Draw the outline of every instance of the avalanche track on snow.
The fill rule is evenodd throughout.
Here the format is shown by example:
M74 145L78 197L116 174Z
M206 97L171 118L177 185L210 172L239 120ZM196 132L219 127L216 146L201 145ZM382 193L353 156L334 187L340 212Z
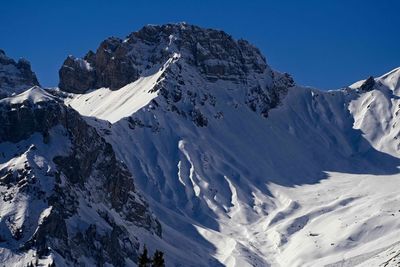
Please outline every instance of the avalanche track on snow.
M141 97L155 100L162 108L155 108L152 101L129 116L123 112L109 120L112 124L89 119L101 131L106 132L105 137L112 144L119 158L126 163L164 228L163 248L169 261L175 264L213 266L221 265L236 266L376 266L376 260L388 258L384 253L399 253L400 208L398 167L400 163L397 118L400 109L397 85L399 70L378 78L373 91L361 92L357 86L341 90L325 92L310 88L292 87L280 105L271 111L266 119L253 112L240 102L240 91L228 82L206 83L187 67L184 76L192 78L193 88L205 88L215 96L217 104L204 108L203 113L208 120L208 127L200 127L172 112L165 112L163 101L152 93ZM80 104L85 94L66 100L81 113L103 119L108 118L85 111L100 106L102 102L91 105L89 99L80 112ZM139 101L133 96L125 95L124 101ZM102 94L101 88L88 94ZM232 87L232 91L217 90ZM185 251L184 256L176 251ZM152 90L150 85L144 92Z
M39 253L41 265L56 261L57 266L99 265L110 266L136 266L138 252L145 243L152 254L156 248L164 252L167 266L331 266L398 266L400 259L400 125L400 67L378 78L371 77L341 89L326 91L296 85L290 75L272 70L257 48L243 40L235 40L224 32L181 23L158 26L149 25L123 39L112 37L102 42L96 52L90 51L82 59L69 56L60 69L60 89L46 90L36 87L17 95L12 95L37 84L28 64L20 63L29 77L20 77L22 72L15 67L3 93L6 98L0 101L0 132L0 159L0 185L2 196L0 200L0 259L7 264L27 263ZM8 64L19 65L0 52L1 59Z

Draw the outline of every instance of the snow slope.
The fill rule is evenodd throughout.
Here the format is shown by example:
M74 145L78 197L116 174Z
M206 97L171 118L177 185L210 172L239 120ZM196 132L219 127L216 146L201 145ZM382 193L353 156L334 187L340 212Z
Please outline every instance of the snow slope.
M398 124L398 120L400 113L399 88L400 90L400 67L376 79L376 89L365 93L350 104L349 109L355 118L354 128L359 129L363 132L365 137L375 148L379 150L395 156L399 156L400 142L398 139L400 136L400 129Z
M242 40L237 41L223 32L180 23L146 27L129 35L127 39L111 38L104 41L96 52L88 52L84 59L67 58L61 72L63 90L48 91L35 87L19 95L1 100L0 149L0 263L24 266L41 252L41 263L46 264L55 260L58 266L79 265L134 266L141 245L146 244L152 254L156 248L164 252L168 266L398 266L400 259L400 187L400 149L398 117L400 113L400 67L378 78L369 78L342 89L328 92L295 85L289 75L272 71L257 48ZM36 113L31 110L44 108L50 103L56 107ZM26 114L33 114L33 119L25 119ZM62 102L79 112L67 108Z
M207 120L207 127L202 127L180 114L189 111L186 104L173 109L163 96L154 94L151 87L154 83L140 84L142 79L121 89L120 95L133 109L121 111L117 101L96 99L93 103L88 96L101 95L104 88L82 95L72 96L66 101L83 114L110 121L112 125L88 118L89 122L103 132L121 160L126 163L162 224L164 242L155 245L165 251L169 265L202 266L356 266L375 266L376 261L384 261L388 250L399 241L399 190L396 186L400 181L396 117L398 106L398 69L376 79L374 90L365 93L357 89L363 81L347 89L325 92L310 88L292 87L281 105L269 112L268 118L264 118L247 107L239 85L225 81L207 82L194 70L185 65L180 75L191 80L191 94L211 93L215 104L196 105ZM104 104L115 112L106 113L94 111ZM137 91L142 92L139 98L134 97Z
M33 104L37 104L41 102L43 102L54 99L54 97L43 89L38 86L35 86L19 94L12 97L7 98L0 100L0 104L1 103L20 104L26 101Z
M156 241L161 235L161 228L142 196L137 192L131 175L124 164L117 160L111 147L93 128L89 126L77 112L64 106L62 101L48 91L38 87L34 87L22 93L0 100L0 265L24 267L31 263L37 266L47 266L54 262L58 266L97 266L101 265L126 266L134 266L141 243L141 236L151 235Z
M156 84L162 80L161 76L164 70L172 63L179 58L179 53L170 59L158 70L154 74L149 71L147 76L141 77L136 81L125 86L118 90L114 91L107 88L102 88L83 94L70 95L70 98L65 101L65 103L70 105L77 110L83 115L88 116L93 116L113 123L136 112L136 111L145 106L154 98L158 95L158 91L150 92L150 91Z

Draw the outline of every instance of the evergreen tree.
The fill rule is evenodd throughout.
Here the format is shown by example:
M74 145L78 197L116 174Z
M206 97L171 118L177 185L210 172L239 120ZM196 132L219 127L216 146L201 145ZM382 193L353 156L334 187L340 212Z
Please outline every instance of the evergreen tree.
M164 255L164 253L158 250L156 250L153 256L152 265L152 267L165 267L165 263L163 255Z
M146 246L144 246L143 251L143 253L139 256L138 263L138 267L146 267L150 266L151 260L148 256L148 252Z

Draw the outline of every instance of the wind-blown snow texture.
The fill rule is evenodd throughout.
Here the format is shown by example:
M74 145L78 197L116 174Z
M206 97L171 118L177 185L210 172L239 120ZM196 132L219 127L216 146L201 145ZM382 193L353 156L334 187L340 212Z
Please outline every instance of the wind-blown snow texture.
M396 266L400 260L400 201L399 197L400 127L397 123L400 112L400 68L377 78L369 78L342 89L326 92L295 85L289 76L272 70L257 49L244 41L236 41L224 33L185 24L170 24L162 26L148 26L124 40L110 39L103 42L96 53L91 52L83 59L67 59L60 74L65 91L75 93L42 92L40 97L32 97L33 91L2 101L13 103L22 98L39 99L48 97L63 101L82 115L87 126L104 138L103 142L111 144L116 157L132 176L137 191L141 193L156 217L146 210L153 227L137 224L131 227L125 216L113 214L115 221L153 251L157 249L165 252L167 266L380 266ZM20 213L10 218L20 218L31 211L47 214L48 204L32 209L23 204L20 208L13 201L0 203L2 233L20 228L18 219L10 227L5 219L11 208ZM7 152L0 168L5 171L14 169L28 153L12 156L20 144L1 140L0 148ZM59 133L59 151L47 144L32 154L51 160L54 155L66 155L74 139ZM10 264L18 257L32 258L29 253L12 255L10 236L0 246L5 252L0 260ZM100 59L130 62L128 73L116 65L102 65ZM123 262L105 257L103 261L115 265L134 266L135 257L120 255L130 260ZM40 144L37 133L19 142ZM116 89L113 77L124 76L125 84ZM90 265L99 255L85 255L85 262ZM53 258L62 266L64 257L54 254ZM92 180L84 183L89 190L96 179L92 174ZM84 211L91 215L95 208L88 206ZM39 215L32 215L35 223L40 222ZM84 82L85 75L92 78L91 83ZM161 224L162 236L157 226L157 219ZM50 131L65 131L61 126ZM72 227L77 224L67 222Z

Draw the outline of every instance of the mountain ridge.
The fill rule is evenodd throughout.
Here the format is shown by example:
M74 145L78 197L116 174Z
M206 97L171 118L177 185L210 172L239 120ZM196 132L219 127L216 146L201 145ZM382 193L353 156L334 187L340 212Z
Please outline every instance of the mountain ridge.
M22 93L0 100L0 149L1 153L0 168L0 185L1 189L0 212L1 218L0 231L2 256L0 262L22 266L34 261L46 265L54 262L58 265L67 266L82 264L90 265L102 265L107 262L116 266L124 266L126 261L137 261L140 243L137 237L138 229L161 236L161 227L149 209L145 201L136 191L132 177L124 164L117 160L111 146L75 111L67 107L50 92L36 86Z
M0 49L0 99L9 96L14 93L20 93L29 88L33 86L40 86L35 73L32 72L30 64L27 60L23 59L18 60L18 62L8 57L3 50Z
M60 89L47 90L36 87L0 101L0 153L0 177L3 198L0 203L0 247L3 252L0 260L8 264L29 263L38 255L40 264L55 262L58 266L98 265L135 266L140 249L145 243L151 251L158 249L165 253L167 266L322 266L332 264L371 266L385 262L395 265L396 259L389 259L389 253L398 252L399 223L397 219L399 170L400 160L398 137L400 133L396 120L400 110L399 93L400 67L377 78L368 78L340 90L324 91L296 85L290 75L273 71L258 50L244 41L237 41L221 31L201 28L181 23L158 26L147 26L124 39L110 38L101 43L96 52L90 52L82 59L68 57L60 69ZM40 204L40 208L24 205L23 196ZM20 227L27 223L19 218L28 218L34 227ZM64 225L62 231L55 231L54 225ZM30 210L39 213L29 217ZM23 254L15 248L22 245Z

